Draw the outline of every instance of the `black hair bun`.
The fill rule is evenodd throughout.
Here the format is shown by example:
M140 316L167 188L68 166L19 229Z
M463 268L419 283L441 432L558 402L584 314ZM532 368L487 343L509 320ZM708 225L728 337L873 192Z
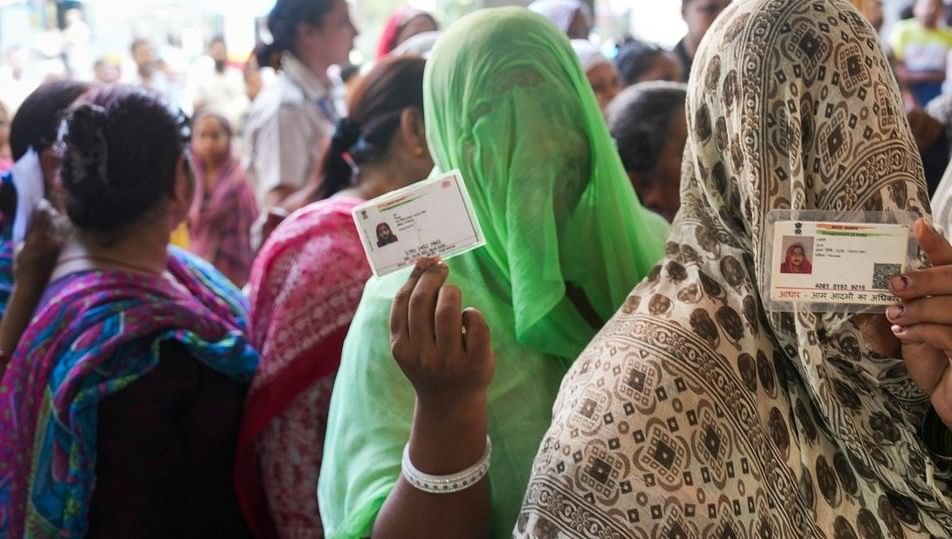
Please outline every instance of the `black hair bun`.
M63 140L69 147L64 164L64 179L69 177L69 181L78 185L106 185L108 176L108 142L106 136L108 117L104 108L93 104L83 104L72 111L65 122L68 127Z
M101 201L110 193L108 172L109 154L109 146L107 137L108 115L103 107L88 102L75 108L65 119L63 141L66 147L61 175L64 187L68 192L88 194L91 200L81 200L75 197L67 203L69 215L76 225L85 228L99 228L98 223L102 218L102 208L97 201Z
M177 166L186 145L179 115L156 95L138 88L123 86L106 86L70 112L61 131L64 150L61 176L66 198L66 213L79 229L101 232L115 232L142 219L153 209L158 210L164 199L173 191Z

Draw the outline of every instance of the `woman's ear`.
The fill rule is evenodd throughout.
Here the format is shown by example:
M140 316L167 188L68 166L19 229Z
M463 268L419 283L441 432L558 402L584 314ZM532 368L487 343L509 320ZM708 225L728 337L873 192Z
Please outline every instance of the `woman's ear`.
M60 175L62 160L61 156L51 148L43 149L39 154L39 159L42 172L46 197L53 205L57 209L61 211L64 207L64 196Z
M405 109L401 112L400 125L401 138L406 146L416 156L422 156L428 152L426 138L424 120L422 112L416 108L411 107Z

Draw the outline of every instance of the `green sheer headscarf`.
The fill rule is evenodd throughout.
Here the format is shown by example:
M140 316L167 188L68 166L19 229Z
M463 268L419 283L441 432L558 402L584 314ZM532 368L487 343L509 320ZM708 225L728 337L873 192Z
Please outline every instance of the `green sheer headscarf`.
M664 220L645 211L637 202L603 120L597 102L566 37L542 17L520 7L481 11L459 21L441 38L426 70L425 89L427 136L439 170L461 169L489 245L450 260L450 282L460 287L465 304L482 310L491 329L497 370L488 395L489 431L494 447L490 472L494 538L511 537L536 451L551 420L551 410L563 375L596 332L566 295L566 282L582 290L598 315L607 320L662 254L667 225ZM329 415L319 487L320 510L329 539L353 539L369 536L377 515L400 476L401 454L412 427L415 393L389 352L388 314L396 291L406 282L406 271L369 280L344 346Z
M611 317L633 287L662 256L667 226L662 218L644 209L636 199L590 85L567 38L540 16L519 7L480 11L458 22L441 38L428 63L424 84L427 137L438 170L459 169L466 181L487 239L487 247L475 254L484 268L503 282L510 283L517 342L543 352L573 357L585 346L594 333L566 295L566 282L580 288L602 321Z

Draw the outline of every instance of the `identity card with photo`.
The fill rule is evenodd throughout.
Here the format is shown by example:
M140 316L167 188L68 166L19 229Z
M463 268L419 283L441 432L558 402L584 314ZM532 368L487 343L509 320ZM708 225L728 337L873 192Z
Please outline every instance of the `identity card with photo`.
M419 258L440 257L444 260L485 245L484 237L463 179L457 170L420 182L377 198L353 209L353 217L374 275L382 276L413 265Z
M792 310L794 303L809 304L810 309L816 311L862 311L864 307L883 307L899 301L889 292L889 282L891 278L905 271L916 250L911 234L911 219L904 219L910 222L844 222L838 221L778 219L768 226L768 238L773 240L768 249L769 267L768 296L773 310Z

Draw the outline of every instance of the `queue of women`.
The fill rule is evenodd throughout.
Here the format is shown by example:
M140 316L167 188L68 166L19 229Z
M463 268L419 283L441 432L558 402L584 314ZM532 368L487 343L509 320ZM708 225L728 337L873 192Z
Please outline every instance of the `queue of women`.
M634 97L604 113L564 28L525 8L487 9L465 17L443 31L428 57L388 54L352 88L343 118L328 100L328 81L320 76L341 49L317 45L354 39L345 1L279 0L269 21L275 39L261 57L285 66L284 78L250 114L251 185L231 152L228 120L209 112L190 120L144 89L60 83L43 87L24 103L10 127L15 160L34 152L45 197L35 208L24 243L14 250L23 179L4 175L0 285L5 307L0 329L0 537L273 537L394 538L453 537L952 537L952 247L934 227L920 159L892 71L870 24L845 0L750 0L735 2L719 16L695 56L686 98L687 138L680 175L680 207L670 224L640 203L632 184L642 177L623 141L628 121L612 121L613 110L645 110ZM776 209L911 212L921 217L913 229L926 264L890 280L897 302L882 315L771 312L760 296L767 213ZM357 204L454 168L464 177L488 244L451 260L421 259L412 271L373 278L350 214ZM789 273L805 273L812 262L800 243L782 253ZM190 223L197 255L169 245L182 223ZM387 29L396 49L410 12ZM256 251L250 229L265 239Z

